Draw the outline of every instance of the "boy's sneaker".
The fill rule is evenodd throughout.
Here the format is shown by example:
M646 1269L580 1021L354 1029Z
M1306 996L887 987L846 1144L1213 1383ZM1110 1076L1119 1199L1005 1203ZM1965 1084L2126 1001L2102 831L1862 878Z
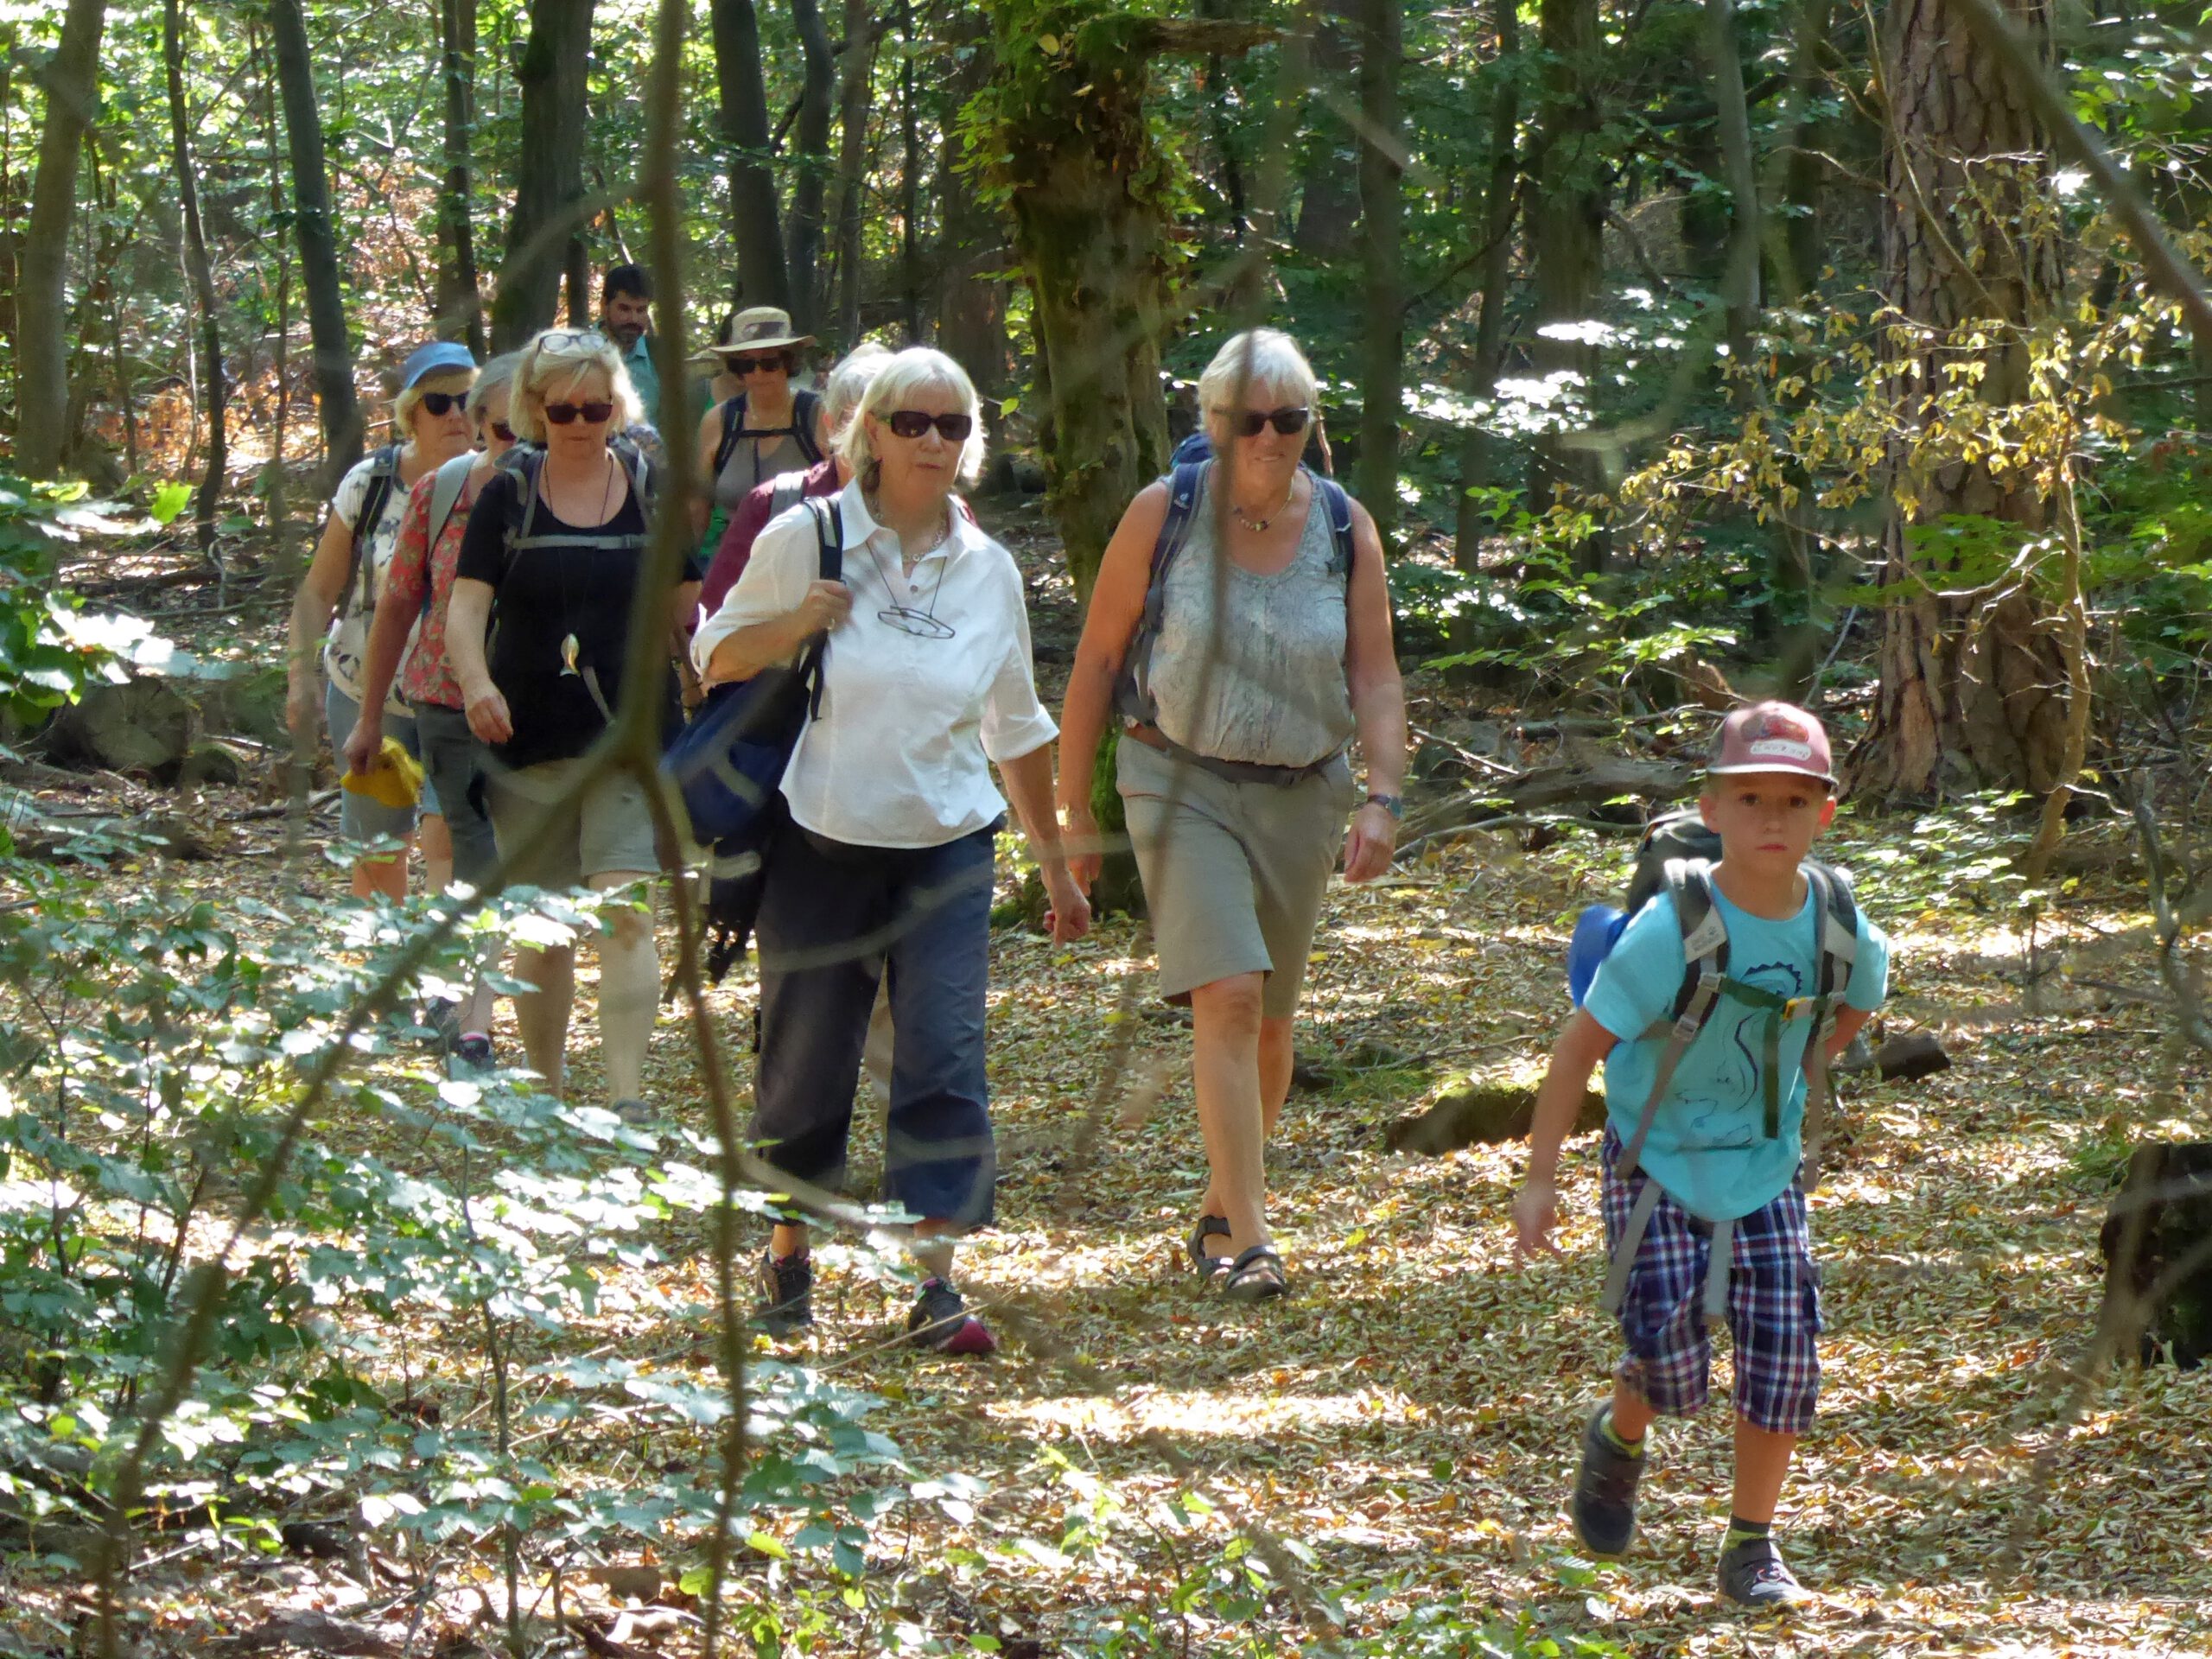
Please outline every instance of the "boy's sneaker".
M1742 1538L1722 1551L1718 1567L1719 1587L1728 1599L1740 1605L1758 1610L1784 1609L1814 1599L1783 1561L1777 1542L1770 1537Z
M1583 1547L1594 1555L1609 1559L1626 1554L1636 1530L1635 1494L1649 1454L1631 1455L1618 1450L1606 1433L1609 1407L1601 1403L1591 1414L1583 1434L1580 1463L1571 1506L1573 1527Z
M811 1324L811 1268L810 1254L779 1258L765 1251L760 1272L763 1299L753 1313L753 1323L773 1334L785 1335Z
M986 1355L995 1351L995 1339L979 1319L968 1313L958 1292L939 1277L926 1281L907 1320L908 1340L914 1345L942 1353L967 1356Z

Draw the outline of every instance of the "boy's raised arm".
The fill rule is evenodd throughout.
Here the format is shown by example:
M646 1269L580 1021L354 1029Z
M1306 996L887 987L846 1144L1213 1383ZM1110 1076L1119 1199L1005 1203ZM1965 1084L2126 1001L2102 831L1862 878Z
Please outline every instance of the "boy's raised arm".
M1540 1249L1558 1254L1548 1235L1556 1223L1555 1173L1560 1150L1579 1114L1591 1074L1618 1039L1585 1008L1577 1008L1558 1039L1537 1096L1530 1133L1530 1158L1523 1185L1514 1204L1516 1256L1526 1258Z

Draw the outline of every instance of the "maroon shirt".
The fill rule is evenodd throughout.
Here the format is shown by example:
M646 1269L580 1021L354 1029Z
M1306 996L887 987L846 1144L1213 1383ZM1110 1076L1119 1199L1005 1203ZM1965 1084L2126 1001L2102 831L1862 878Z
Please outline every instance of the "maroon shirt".
M752 488L729 517L703 582L700 597L701 615L712 616L741 575L758 535L769 520L774 491L772 480ZM832 497L841 491L835 459L826 459L806 470L801 489L803 497Z

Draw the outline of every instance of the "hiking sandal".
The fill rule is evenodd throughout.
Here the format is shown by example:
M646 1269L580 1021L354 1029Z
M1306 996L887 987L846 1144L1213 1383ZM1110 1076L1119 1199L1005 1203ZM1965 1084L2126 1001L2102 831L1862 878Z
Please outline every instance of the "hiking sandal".
M1193 1231L1185 1242L1186 1253L1195 1271L1202 1280L1211 1281L1227 1272L1230 1267L1230 1256L1209 1253L1205 1247L1205 1240L1211 1236L1230 1236L1231 1230L1226 1219L1219 1216L1202 1215Z
M1270 1245L1262 1244L1247 1249L1230 1263L1222 1283L1223 1294L1236 1301L1254 1302L1284 1296L1287 1288L1281 1258Z

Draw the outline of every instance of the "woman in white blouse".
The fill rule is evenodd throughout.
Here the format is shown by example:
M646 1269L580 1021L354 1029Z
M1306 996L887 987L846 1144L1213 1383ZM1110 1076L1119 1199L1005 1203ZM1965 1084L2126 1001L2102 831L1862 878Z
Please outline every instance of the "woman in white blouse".
M822 580L817 520L804 503L764 528L741 577L695 637L694 658L706 683L742 679L793 658L816 633L828 633L820 715L805 725L781 785L790 818L769 851L757 937L762 975L753 1136L774 1167L820 1186L841 1180L862 1045L880 977L887 976L895 1036L884 1195L920 1219L915 1255L929 1275L907 1323L914 1343L948 1353L988 1353L995 1342L949 1282L954 1236L991 1218L995 1165L985 1080L985 1003L995 835L1005 813L986 761L995 761L1043 875L1061 941L1088 931L1089 904L1070 878L1053 813L1052 721L1036 697L1022 579L1009 554L951 507L955 485L979 475L983 447L973 384L944 353L918 347L898 353L879 371L838 445L853 478L834 504L842 580ZM785 1332L810 1321L811 1275L805 1226L778 1224L762 1266L762 1323Z

